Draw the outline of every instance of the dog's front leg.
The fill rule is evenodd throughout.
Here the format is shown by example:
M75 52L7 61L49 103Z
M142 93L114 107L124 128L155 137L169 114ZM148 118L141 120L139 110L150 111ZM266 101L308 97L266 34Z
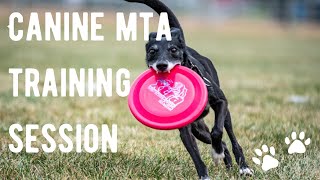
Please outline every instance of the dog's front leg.
M212 109L214 110L215 114L215 123L213 128L211 132L212 144L212 155L214 159L215 162L217 163L219 160L224 158L224 151L222 142L222 138L225 119L228 111L228 104L226 99L222 91L219 87L214 84L212 86L208 86L209 99L209 103Z
M179 129L180 133L180 136L183 143L190 155L195 165L198 175L200 179L210 179L208 175L208 172L206 167L200 156L199 150L197 145L195 137L192 134L191 129L191 125L189 125Z

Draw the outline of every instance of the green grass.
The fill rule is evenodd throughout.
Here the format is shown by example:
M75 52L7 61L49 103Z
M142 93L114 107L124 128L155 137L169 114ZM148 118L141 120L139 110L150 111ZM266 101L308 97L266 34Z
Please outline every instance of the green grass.
M0 177L7 179L15 178L36 179L46 178L51 179L100 179L104 178L113 179L196 179L197 175L191 159L180 140L178 131L157 131L146 127L137 122L131 114L127 106L127 98L113 97L76 98L48 97L42 98L24 97L22 88L18 98L12 97L12 88L11 77L8 72L9 67L31 67L39 69L42 75L46 68L98 68L128 68L131 73L131 81L146 68L144 62L144 42L117 42L111 25L106 25L105 30L105 42L13 42L8 39L8 32L2 27L0 31L0 136L1 145L0 156ZM211 26L203 29L186 26L187 43L204 55L213 59L219 74L221 85L229 101L229 107L232 113L234 130L243 149L249 165L256 171L253 179L320 179L319 167L320 161L319 145L320 137L320 80L319 76L320 60L320 32L311 35L288 30L264 34L266 29L260 28L254 33L250 33L250 27L245 28L249 33L237 33L220 31ZM118 124L118 153L72 153L64 154L56 151L50 155L42 152L35 154L20 153L16 154L9 152L8 144L12 142L7 129L14 123L26 124L35 123L41 125L51 123L57 127L63 123L76 124ZM264 173L260 167L254 164L251 159L254 155L254 150L264 144L276 147L276 157L280 162L280 167ZM238 168L235 163L231 171L226 171L222 163L215 167L210 157L210 147L199 142L202 157L208 167L210 176L215 179L239 179ZM289 155L284 140L293 131L305 131L311 142L304 155ZM292 95L309 96L309 102L301 104L290 103L287 99ZM212 128L214 116L212 112L206 119L206 123ZM54 132L54 138L59 142L59 135ZM229 141L225 134L224 138L231 150ZM19 86L24 86L22 80ZM45 79L41 76L41 83Z

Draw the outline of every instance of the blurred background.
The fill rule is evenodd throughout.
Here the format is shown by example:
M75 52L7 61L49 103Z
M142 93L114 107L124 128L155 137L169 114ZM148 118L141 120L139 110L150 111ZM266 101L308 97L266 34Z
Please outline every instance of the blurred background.
M205 16L216 22L222 21L237 17L256 18L270 18L280 22L287 22L291 23L298 22L309 22L320 23L320 0L271 0L267 1L263 0L177 0L173 1L167 0L163 0L170 7L180 12L195 16ZM66 8L79 9L85 8L104 9L115 10L115 8L122 8L123 1L109 0L11 0L2 0L0 4L5 4L12 8L29 7L39 6L48 7L53 6ZM131 5L125 7L126 10Z

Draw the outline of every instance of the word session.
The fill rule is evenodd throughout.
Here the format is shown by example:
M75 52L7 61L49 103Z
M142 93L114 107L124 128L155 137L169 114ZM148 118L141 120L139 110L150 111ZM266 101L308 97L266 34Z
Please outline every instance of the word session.
M109 144L110 151L114 153L117 152L117 125L112 125L112 134L109 130L108 125L102 124L100 133L97 126L93 124L90 124L84 127L84 130L82 130L82 126L79 124L76 125L74 137L75 137L75 146L74 144L74 140L67 135L68 134L73 131L73 127L69 124L64 124L59 127L58 132L63 142L58 144L52 136L57 129L54 125L50 124L45 124L41 129L42 137L48 142L41 145L42 150L47 153L51 153L55 151L58 145L59 150L64 153L70 152L75 148L76 153L80 153L84 151L89 153L93 153L97 151L101 142L101 152L106 153L107 151L107 144ZM22 139L25 139L25 151L28 153L39 153L39 148L34 145L37 141L37 137L33 134L40 134L35 132L39 130L39 125L33 124L27 124L25 127L25 131L23 128L20 124L12 124L9 129L9 134L16 144L9 144L9 148L11 152L18 153L22 151L24 146L23 142L19 136L26 135ZM24 131L25 133L20 133Z
M25 96L28 97L32 96L39 97L39 96L46 97L50 92L53 97L57 97L58 93L57 82L59 82L60 90L60 96L63 97L69 96L74 97L77 91L78 96L81 97L87 96L90 97L94 96L101 97L103 94L108 97L112 97L112 91L114 83L117 95L121 97L125 97L129 94L130 88L130 73L128 69L122 68L117 70L115 74L115 83L113 81L113 73L111 68L106 68L106 74L102 68L98 68L95 70L91 68L88 69L80 68L78 73L76 69L72 68L69 69L63 68L60 69L60 80L56 81L56 72L51 68L46 69L44 79L40 79L40 74L38 70L33 68L28 68L24 69L20 68L9 68L9 73L12 74L13 94L14 98L19 96L19 84L20 74L24 74L24 82ZM42 93L40 94L39 86L40 82L43 82L40 87L42 87ZM67 95L67 89L69 93Z
M103 18L105 13L99 12L93 12L89 13L87 12L80 13L76 12L71 13L67 12L62 13L57 11L54 15L50 12L46 12L42 15L40 15L36 12L31 12L28 17L29 19L27 27L29 28L25 31L17 26L18 25L24 23L24 16L18 12L14 12L9 17L9 36L12 41L19 41L23 39L27 41L35 40L40 41L44 40L47 41L53 40L58 41L62 40L67 41L71 40L75 41L80 40L85 41L89 40L94 41L104 41L104 35L97 35L97 30L102 30L102 24L98 23L98 18ZM136 41L137 39L137 23L138 18L137 13L130 13L127 22L123 12L118 12L116 15L116 37L117 41L122 41L122 34L125 41L131 40ZM159 42L164 34L168 40L171 40L171 36L169 22L167 13L161 13L158 21L157 38ZM143 19L144 39L146 42L149 38L149 20L153 17L153 13L149 12L140 12L139 17ZM43 16L44 16L44 23L39 20Z

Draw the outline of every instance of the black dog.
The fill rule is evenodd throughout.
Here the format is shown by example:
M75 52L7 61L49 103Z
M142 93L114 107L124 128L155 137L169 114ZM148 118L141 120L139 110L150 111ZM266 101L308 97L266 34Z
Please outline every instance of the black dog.
M232 159L225 143L222 140L223 128L224 126L232 144L232 148L236 161L240 168L240 174L252 175L253 171L247 166L241 147L237 141L232 129L231 116L228 107L228 102L223 92L220 88L218 76L215 68L209 59L201 55L193 49L187 46L186 46L182 29L176 17L168 7L158 0L127 0L125 1L142 3L150 7L158 13L165 12L168 14L169 22L171 29L172 40L168 41L163 37L161 41L156 41L156 33L150 33L149 37L149 41L146 45L146 64L158 72L168 72L176 65L180 64L193 70L199 74L203 79L207 87L208 93L208 103L203 113L199 116L197 120L185 127L179 129L181 138L184 145L191 156L200 179L209 179L207 169L204 163L201 159L199 151L197 146L195 137L205 143L212 145L212 155L216 163L219 159L223 159L226 166L229 170L232 164ZM215 111L215 123L211 133L208 128L203 119L208 114L210 107Z

